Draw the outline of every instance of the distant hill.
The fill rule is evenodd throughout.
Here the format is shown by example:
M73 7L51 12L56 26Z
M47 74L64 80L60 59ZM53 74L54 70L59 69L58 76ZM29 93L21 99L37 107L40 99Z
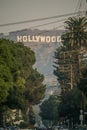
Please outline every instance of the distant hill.
M39 36L37 35L42 36L61 36L61 34L65 31L61 30L43 30L33 29L35 30L27 29L23 29L25 30L20 30L16 31L3 34L3 33L0 34L0 38L4 37L4 38L12 40L16 42L17 40L17 36L24 36L28 35L35 36L35 35ZM32 43L32 42L31 41L31 43Z

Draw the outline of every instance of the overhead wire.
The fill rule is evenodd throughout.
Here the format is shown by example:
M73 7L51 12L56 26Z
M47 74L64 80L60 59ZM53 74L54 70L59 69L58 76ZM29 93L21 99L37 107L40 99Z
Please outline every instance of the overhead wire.
M29 29L32 29L38 27L44 26L56 23L61 22L66 20L68 18L63 18L65 19L58 20L51 22L49 22L42 24L30 27Z
M75 10L76 13L78 11L77 17L79 17L80 16L81 18L81 13L84 9L85 12L82 16L85 16L87 8L86 0L78 0L77 3Z
M41 35L44 34L49 33L49 32L49 31L54 30L55 31L61 27L63 27L63 25L59 25L61 26L58 26L49 30L45 30L41 32L41 31L40 29L38 33L37 34L37 35ZM28 44L31 46L37 46L39 45L36 43L32 44L30 43ZM44 45L44 46L48 44L40 43L42 44L38 44L40 45ZM54 43L47 43L49 44L49 48L51 44L52 44ZM50 32L51 35L52 33L53 35L53 32Z
M10 23L0 24L0 27L3 27L8 26L21 24L34 22L47 20L50 19L58 18L63 17L74 15L78 14L78 12L73 12L75 13L70 13L61 15L57 15L48 17L41 18L28 20L24 21L14 22ZM85 13L85 11L84 11L80 13Z
M38 24L40 25L33 26L27 29L35 29L33 28L44 26L56 23L65 21L67 18L63 18L65 19L56 20L56 21L49 22L42 24ZM53 29L49 29L52 30L56 29L55 30L59 29L58 28L65 26L63 25L59 25L61 26L56 27ZM41 32L37 34L39 35L50 31L48 30L45 30L45 32Z
M77 2L77 4L75 10L76 13L78 10L79 4L79 0Z
M33 22L44 21L45 20L57 18L64 17L72 15L77 15L78 13L79 12L76 12L67 14L61 15L59 15L48 17L36 19L34 19L23 21L16 22L3 24L0 24L0 27L10 26L15 25L27 23ZM50 22L38 25L30 27L29 29L33 29L34 28L48 25L56 23L61 22L66 20L66 17L65 19L53 21L54 22ZM59 28L63 26L63 25L59 26L58 26L54 28L55 31ZM39 35L45 33L49 32L48 29L47 31L40 33L39 34ZM84 11L80 13L85 13L85 11ZM41 44L40 44L38 45L43 45ZM51 75L50 73L49 75ZM34 45L33 44L33 46L34 46Z
M68 18L64 18L66 19L63 19L51 22L43 24L42 24L35 26L29 28L29 29L33 29L37 27L44 26L55 23L61 22L66 20ZM54 28L51 28L50 30L45 30L41 32L41 29L40 31L39 29L40 33L37 33L37 35L40 35L45 33L45 34L50 32L48 31L52 30L56 30L55 31L60 28L65 26L63 25L61 25ZM40 44L38 45L42 45L44 44ZM62 30L65 31L65 29ZM52 33L51 31L50 33ZM36 44L35 46L37 46ZM64 32L63 31L63 33L64 33Z
M85 13L83 16L86 16L87 10L87 5L86 0L81 0L79 6L79 13L83 11L84 9ZM79 16L80 16L80 15L79 14Z
M62 20L56 20L57 21L49 22L49 23L41 24L41 25L34 26L29 28L29 29L35 28L35 27L45 26L45 25L53 24L53 23L61 22L61 21L65 21L68 18L62 19ZM46 33L49 32L49 30L47 30L43 32L38 33L38 35L44 34L43 33ZM54 30L56 31L58 28L62 27L64 25L58 26L53 29ZM45 45L45 44L39 44L39 45ZM32 45L32 46L38 46L38 45ZM81 3L80 3L80 6L81 6ZM77 3L77 6L79 7ZM50 46L51 44L49 44ZM77 10L77 7L76 7ZM79 1L78 1L79 2ZM81 1L80 2L81 2ZM79 12L78 12L79 13ZM81 13L81 12L80 13ZM52 29L51 29L52 30ZM52 44L53 44L53 43Z
M67 18L59 20L58 20L51 22L47 22L49 23L42 24L35 26L33 26L27 29L33 29L37 27L44 26L55 23L61 22L66 20ZM45 30L41 32L41 30L38 31L40 32L36 34L39 35L46 33L45 34L50 32L48 31L52 30L56 30L55 31L60 28L65 26L63 25L61 25L54 28L51 28L50 30ZM33 45L29 43L30 46L38 46L37 44L33 44ZM46 45L42 43L40 44L39 45ZM50 33L52 33L51 31ZM63 33L64 33L64 32L63 31Z
M65 17L71 15L75 15L79 12L76 12L67 14L59 15L48 17L36 19L26 21L22 21L13 23L1 24L0 23L0 27L9 26L17 24L21 24L31 22L35 22L44 20L57 18L60 17ZM50 22L38 25L28 28L31 29L38 27L45 26L47 25L56 23L61 22L66 20L68 18L65 18L65 19L53 21L54 22ZM42 35L41 34L49 32L47 29L46 31L38 33L38 35ZM56 30L61 27L63 27L63 25L60 26L56 27L55 26L55 30ZM85 11L81 12L81 13L85 13L83 12ZM51 28L51 30L52 30L52 29Z
M85 9L86 11L87 6L86 5L86 0L84 0L83 3L82 7L84 11Z

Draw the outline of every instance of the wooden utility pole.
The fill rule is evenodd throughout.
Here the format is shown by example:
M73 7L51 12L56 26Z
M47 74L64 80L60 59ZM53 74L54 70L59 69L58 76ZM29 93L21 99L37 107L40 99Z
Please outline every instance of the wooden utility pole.
M70 80L71 90L73 87L73 80L72 69L72 63L70 66Z
M81 77L81 65L80 56L80 52L82 51L78 50L78 67L79 77Z
M81 77L81 65L80 61L81 63L80 58L80 49L79 51L75 50L73 50L64 52L62 50L59 62L61 63L59 66L59 70L62 74L63 75L64 74L65 79L62 79L61 83L62 83L63 88L67 86L67 84L70 84L70 89L72 89L75 83L78 76L80 75ZM76 74L77 77L75 77Z

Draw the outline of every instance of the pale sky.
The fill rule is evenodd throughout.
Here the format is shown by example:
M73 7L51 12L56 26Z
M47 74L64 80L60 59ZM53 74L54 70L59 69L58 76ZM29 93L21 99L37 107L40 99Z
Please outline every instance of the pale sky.
M18 22L22 21L26 21L29 20L42 18L49 17L57 15L63 15L65 14L77 12L79 9L79 4L80 0L0 0L0 25L10 23ZM44 21L40 21L29 23L22 24L9 26L4 26L2 27L0 26L0 33L8 32L17 30L24 29L36 26L36 25L40 25L56 21L56 20L60 20L65 18L63 16L62 18L58 18L46 20ZM60 25L63 25L62 21L57 23L51 24L44 26L39 27L39 29L50 29L55 28ZM83 5L85 5L86 1L87 0L83 0Z

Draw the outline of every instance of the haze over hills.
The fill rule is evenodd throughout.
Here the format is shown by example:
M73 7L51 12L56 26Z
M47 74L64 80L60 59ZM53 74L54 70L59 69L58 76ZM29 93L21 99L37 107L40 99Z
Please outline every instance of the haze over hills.
M21 37L25 36L24 39L26 41L27 36L31 36L31 38L35 36L37 36L34 39L34 43L32 40L29 42L24 42L24 45L30 47L35 53L36 58L36 62L34 66L32 67L37 68L38 71L45 76L45 78L44 82L47 86L46 93L46 98L48 98L50 94L54 93L53 92L58 90L59 91L58 87L55 88L54 86L58 86L57 78L56 77L53 73L54 67L53 69L54 59L55 61L54 56L54 54L55 50L61 45L60 41L59 43L55 41L55 39L57 36L61 36L61 35L63 32L63 30L40 30L36 29L32 30L28 29L23 29L25 30L14 31L16 32L11 32L8 34L0 34L0 38L4 38L9 39L15 42L17 42L17 36L23 36ZM37 37L40 41L41 39L39 38L40 36L44 36L42 40L42 41L36 42L35 41ZM47 43L43 41L43 40L47 38ZM50 41L50 37L51 39L53 41Z

